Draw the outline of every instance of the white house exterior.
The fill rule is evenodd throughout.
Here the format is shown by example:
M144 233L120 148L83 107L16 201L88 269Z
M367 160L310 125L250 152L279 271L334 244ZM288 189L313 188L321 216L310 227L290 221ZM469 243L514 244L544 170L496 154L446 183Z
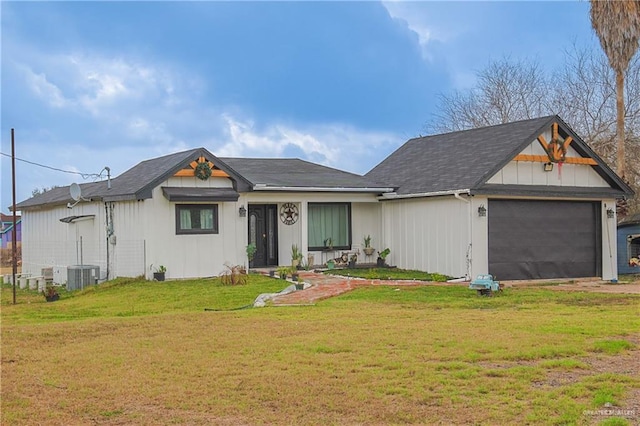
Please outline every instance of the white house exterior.
M54 282L65 283L68 266L94 265L100 268L100 279L143 275L151 279L154 268L165 265L168 279L218 276L226 265L247 264L246 245L254 242L259 249L250 267L272 267L291 264L290 250L294 243L317 266L344 252L358 253L358 263L375 263L375 257L366 257L362 250L364 236L371 235L374 248L391 250L387 262L400 267L444 273L458 278L490 272L502 279L558 278L596 276L606 279L617 279L615 201L633 192L557 115L497 126L412 139L363 177L296 159L218 158L202 147L145 161L112 180L81 185L82 197L76 204L67 187L57 188L18 204L23 224L23 272L39 274L43 268L54 267ZM331 236L333 250L326 247Z
M608 280L617 278L615 200L632 194L631 190L557 115L536 119L410 140L366 175L381 181L385 176L398 189L380 197L383 208L383 233L385 244L392 248L392 262L400 267L440 272L457 277L470 277L489 272L501 279L517 279L597 277Z

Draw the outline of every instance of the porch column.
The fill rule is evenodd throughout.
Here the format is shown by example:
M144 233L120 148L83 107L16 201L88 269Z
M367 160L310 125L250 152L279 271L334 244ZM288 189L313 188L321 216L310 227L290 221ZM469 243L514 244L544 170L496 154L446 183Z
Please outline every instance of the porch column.
M300 201L300 213L299 217L300 223L300 236L301 244L300 249L303 254L305 261L306 261L308 254L308 201Z

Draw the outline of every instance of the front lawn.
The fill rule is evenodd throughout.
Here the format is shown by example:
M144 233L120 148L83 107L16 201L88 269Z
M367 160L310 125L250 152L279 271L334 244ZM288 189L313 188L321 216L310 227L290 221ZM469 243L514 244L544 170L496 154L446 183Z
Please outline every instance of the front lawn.
M281 290L282 281L251 275L246 286L222 287L217 280L166 282L125 281L74 294L64 293L59 301L47 304L41 296L20 290L16 307L10 304L11 288L2 285L2 424L393 424L593 424L602 419L628 425L631 420L598 417L606 403L630 412L640 387L636 369L640 342L639 296L552 291L544 288L507 289L495 298L481 297L461 286L365 287L310 307L265 308L210 312L203 308L237 308L251 302L258 293Z

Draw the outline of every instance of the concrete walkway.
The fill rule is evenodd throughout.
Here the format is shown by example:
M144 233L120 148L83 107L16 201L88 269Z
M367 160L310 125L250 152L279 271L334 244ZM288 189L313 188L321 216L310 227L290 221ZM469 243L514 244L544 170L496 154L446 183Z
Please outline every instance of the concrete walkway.
M339 295L360 287L375 285L398 286L416 286L428 284L431 285L455 285L457 284L437 283L418 281L401 281L377 280L354 278L304 271L300 271L300 279L306 283L312 284L309 288L282 295L277 296L272 299L272 304L276 306L299 305L306 305L313 304L321 300Z

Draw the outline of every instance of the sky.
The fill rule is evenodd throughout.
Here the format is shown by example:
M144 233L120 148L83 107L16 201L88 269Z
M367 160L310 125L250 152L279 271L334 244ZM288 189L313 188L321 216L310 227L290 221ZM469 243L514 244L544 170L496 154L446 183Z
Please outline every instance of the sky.
M17 203L30 197L33 189L94 181L106 165L114 178L145 159L202 146L219 157L299 158L363 175L409 139L428 133L426 126L438 109L438 97L474 87L475 73L492 60L506 58L536 60L549 67L562 62L564 48L599 45L590 25L588 1L434 2L336 2L153 2L19 2L1 1L1 191L0 210L7 212L11 202L11 128L15 129Z

